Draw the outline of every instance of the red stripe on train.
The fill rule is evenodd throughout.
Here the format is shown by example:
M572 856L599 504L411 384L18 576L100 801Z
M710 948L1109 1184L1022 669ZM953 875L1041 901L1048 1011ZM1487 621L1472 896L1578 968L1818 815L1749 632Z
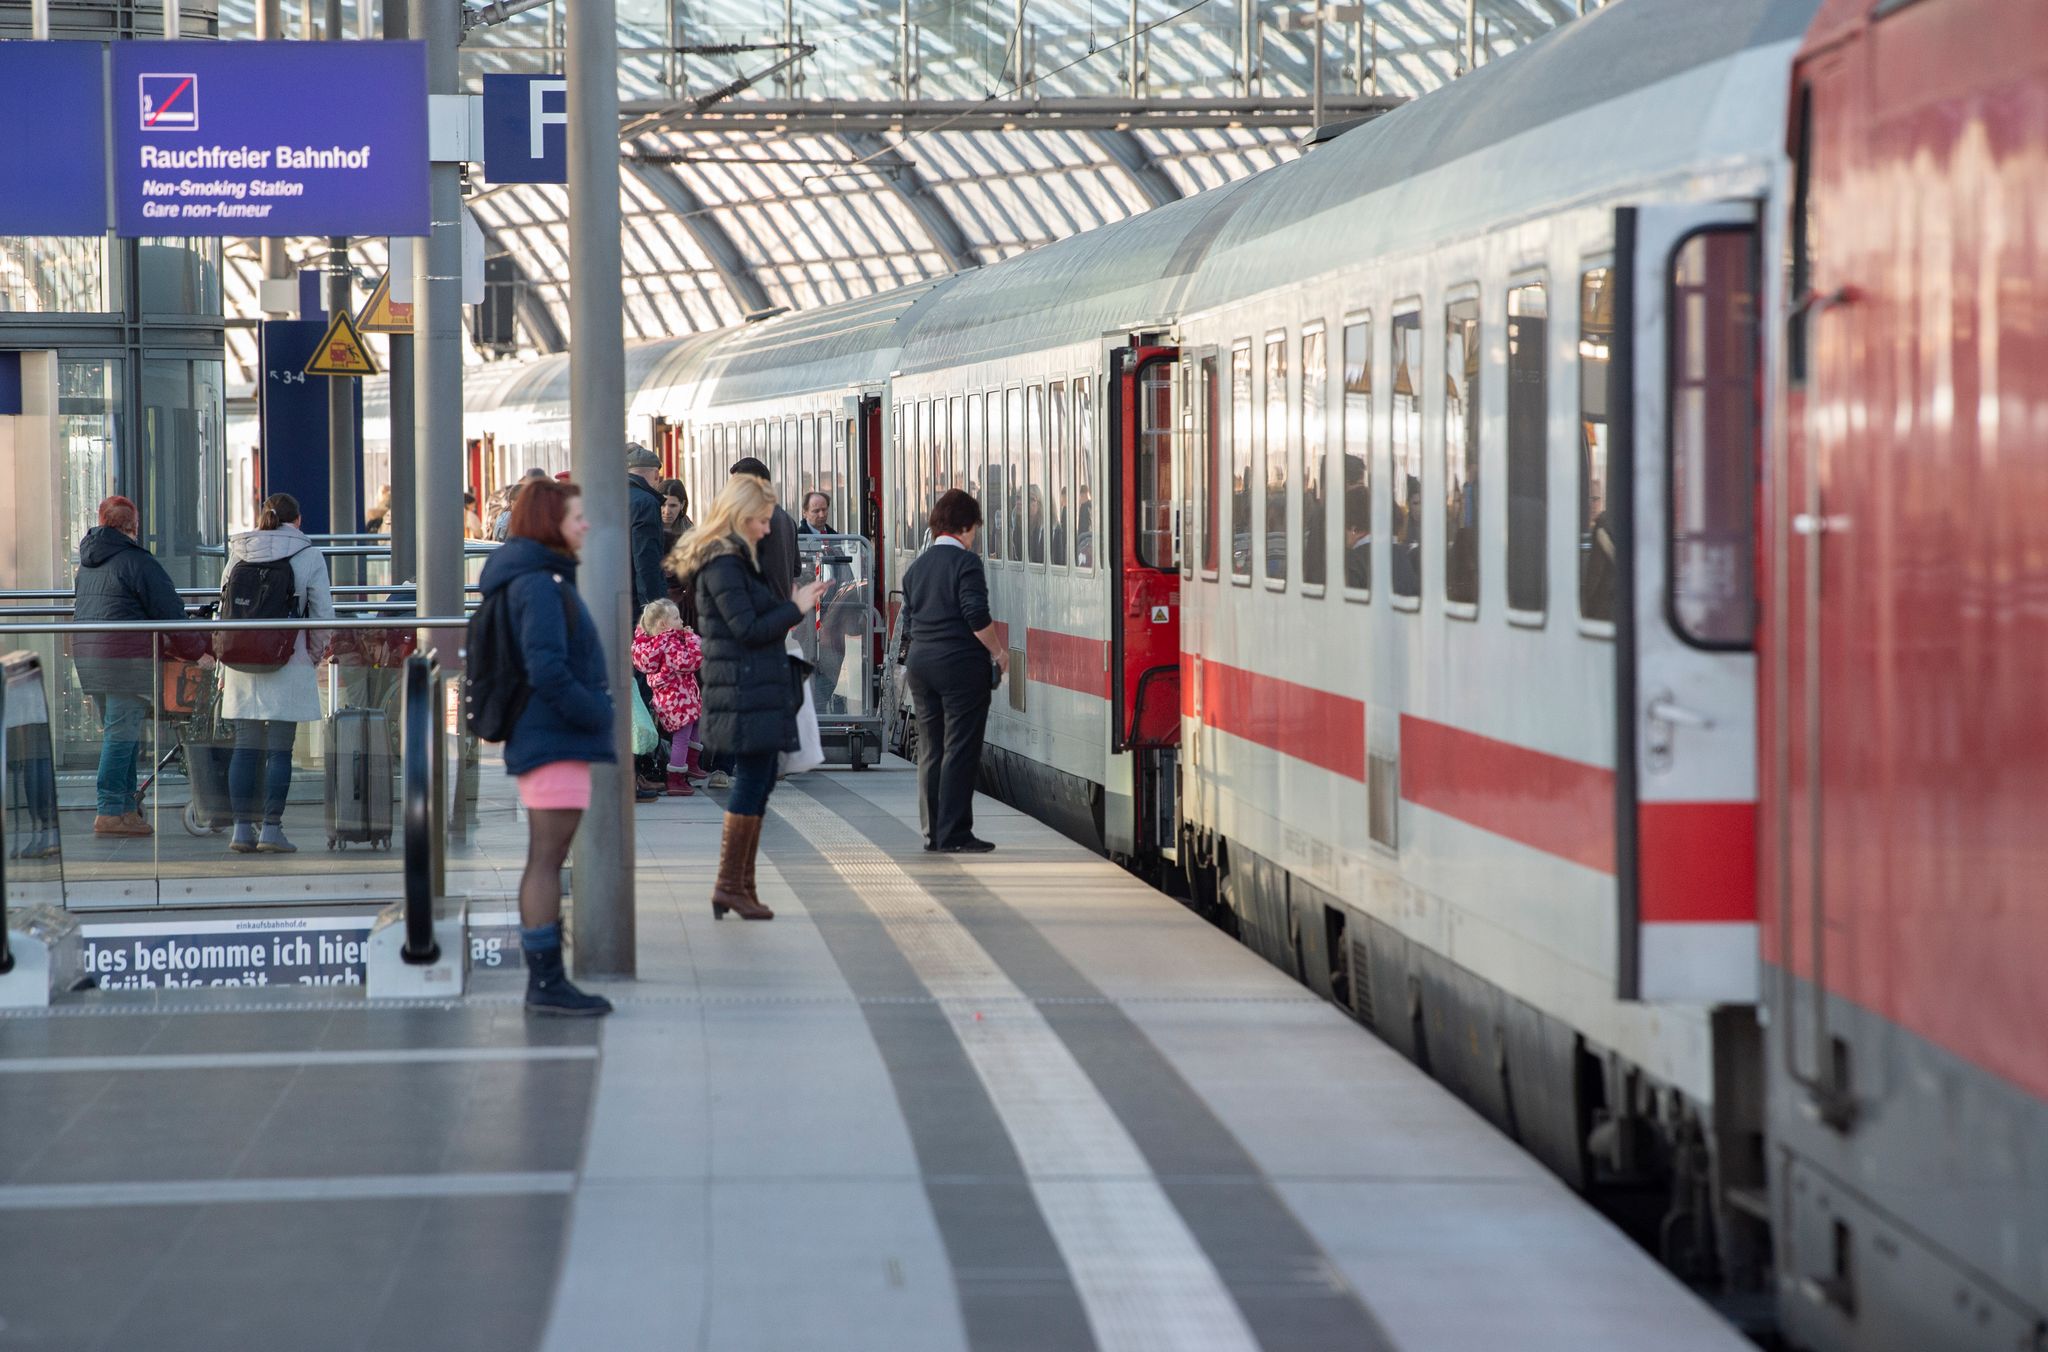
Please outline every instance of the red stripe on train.
M1641 803L1637 813L1640 922L1647 923L1753 922L1758 919L1756 804L1743 802Z
M1401 716L1400 795L1408 801L1586 867L1609 873L1614 872L1614 775L1610 770L1533 750L1413 716Z
M1027 674L1029 681L1051 685L1107 700L1111 694L1107 661L1108 644L1103 641L1042 629L1026 629Z
M1362 701L1209 660L1200 662L1201 704L1204 721L1212 727L1361 782L1366 777L1365 705Z

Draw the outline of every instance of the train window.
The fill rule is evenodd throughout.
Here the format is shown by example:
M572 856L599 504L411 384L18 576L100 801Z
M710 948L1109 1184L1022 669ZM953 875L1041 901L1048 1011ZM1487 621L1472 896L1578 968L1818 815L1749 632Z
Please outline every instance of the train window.
M1448 302L1445 312L1444 447L1445 533L1445 601L1469 614L1479 601L1479 511L1481 343L1480 307L1477 295Z
M1343 580L1347 590L1369 594L1372 579L1371 556L1372 531L1371 472L1371 402L1370 317L1347 323L1344 329L1344 386L1342 423L1344 490L1343 523L1344 527Z
M1816 221L1813 212L1812 175L1814 152L1812 86L1802 84L1797 97L1793 197L1790 215L1791 237L1791 269L1789 290L1794 306L1786 333L1787 375L1789 383L1797 388L1808 383L1808 317L1811 306L1805 303L1812 284Z
M1394 314L1389 334L1392 377L1390 414L1393 508L1391 536L1390 585L1394 598L1419 602L1423 560L1421 391L1423 387L1422 328L1419 310Z
M1547 292L1544 283L1535 282L1510 288L1507 299L1507 523L1506 527L1507 605L1511 611L1540 615L1547 605L1546 539L1547 507Z
M1075 520L1074 563L1081 570L1091 570L1094 564L1095 544L1092 490L1095 462L1095 428L1090 380L1078 376L1073 382L1075 442L1074 475Z
M808 418L803 418L797 423L798 461L796 484L797 490L796 509L800 514L808 495L816 486L817 461L814 423Z
M986 463L985 425L983 419L983 402L981 396L969 395L965 401L964 419L965 477L961 486L979 499L983 491Z
M1671 277L1670 524L1670 617L1681 636L1702 647L1741 649L1752 644L1755 619L1753 565L1753 485L1756 427L1756 308L1751 229L1708 229L1687 237L1674 258Z
M1024 475L1025 463L1024 414L1024 398L1022 389L1012 388L1006 392L1006 438L1008 449L1005 472L1008 527L1005 554L1009 560L1022 562L1024 555Z
M1301 342L1301 409L1302 579L1304 584L1320 589L1326 584L1328 548L1324 481L1325 475L1328 382L1326 332L1319 323L1305 330Z
M1138 382L1138 444L1135 469L1137 544L1138 561L1149 567L1166 571L1178 571L1173 525L1174 493L1172 447L1172 364L1158 359L1143 370Z
M1605 624L1613 621L1617 566L1616 547L1608 511L1609 375L1614 324L1611 268L1597 267L1583 273L1580 284L1578 355L1579 387L1579 515L1578 576L1580 613L1584 619Z
M1288 568L1287 509L1288 505L1289 419L1286 334L1273 334L1265 340L1262 395L1264 475L1264 576L1270 581L1285 582Z
M1243 341L1234 347L1231 356L1230 396L1231 544L1231 571L1233 578L1248 579L1250 574L1251 546L1251 491L1253 420L1252 391L1252 361L1249 341Z
M1202 425L1201 472L1202 569L1207 576L1214 577L1218 569L1219 516L1221 508L1221 452L1223 431L1219 414L1220 384L1217 358L1209 356L1201 359L1198 379Z
M1050 535L1048 555L1051 565L1064 567L1068 560L1068 545L1070 506L1068 499L1069 486L1067 480L1071 462L1071 445L1068 432L1068 410L1065 382L1055 381L1048 384L1049 449L1047 493Z
M987 444L986 468L982 501L986 524L983 534L986 538L986 553L992 558L1001 558L1006 534L1006 454L1003 426L1003 396L999 390L986 395L984 428Z
M1043 386L1034 384L1029 389L1026 402L1026 444L1028 457L1024 485L1026 498L1025 515L1029 561L1035 564L1045 563L1047 534L1045 390Z
M965 428L965 402L961 396L955 395L949 399L949 430L948 487L967 488L971 482L967 466L968 452Z
M895 406L890 428L892 468L895 488L892 498L892 508L896 525L896 537L898 550L912 549L912 538L908 524L906 507L907 499L906 406L900 403Z

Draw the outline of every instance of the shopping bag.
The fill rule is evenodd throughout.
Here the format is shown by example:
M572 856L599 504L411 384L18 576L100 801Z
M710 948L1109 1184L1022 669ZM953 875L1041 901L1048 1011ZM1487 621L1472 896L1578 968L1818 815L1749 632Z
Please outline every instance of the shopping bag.
M780 774L787 775L804 772L822 765L825 761L819 723L813 699L811 682L807 679L802 682L801 702L797 714L800 749L794 752L785 751L780 754Z
M635 683L633 706L632 752L636 756L648 755L654 751L658 740L658 735L653 716Z

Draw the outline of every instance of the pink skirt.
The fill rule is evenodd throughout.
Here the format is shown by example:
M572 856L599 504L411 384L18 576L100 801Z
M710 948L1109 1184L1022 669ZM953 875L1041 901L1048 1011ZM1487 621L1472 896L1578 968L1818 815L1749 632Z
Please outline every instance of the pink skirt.
M516 777L520 801L530 810L588 810L592 793L589 762L566 760L545 764Z

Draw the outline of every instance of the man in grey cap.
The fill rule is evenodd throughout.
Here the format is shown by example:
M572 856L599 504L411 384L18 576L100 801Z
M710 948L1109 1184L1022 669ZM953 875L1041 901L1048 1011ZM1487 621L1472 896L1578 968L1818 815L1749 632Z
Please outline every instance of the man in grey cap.
M627 448L628 497L635 618L646 605L667 595L662 569L664 534L662 515L663 496L660 490L664 478L659 457L638 443L630 443Z

